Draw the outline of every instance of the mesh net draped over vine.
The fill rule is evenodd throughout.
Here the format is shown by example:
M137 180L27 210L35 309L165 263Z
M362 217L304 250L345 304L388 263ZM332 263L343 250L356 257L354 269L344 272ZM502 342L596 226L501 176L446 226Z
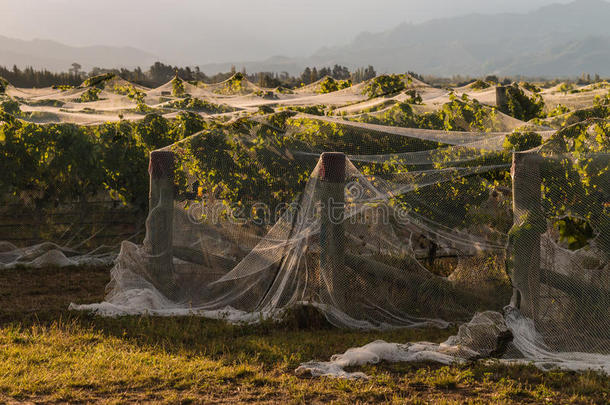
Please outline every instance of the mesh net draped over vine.
M334 326L363 329L431 326L444 327L471 322L471 329L460 330L459 340L479 341L464 354L455 339L440 346L404 346L397 351L409 358L427 358L425 353L456 358L483 356L483 347L499 336L487 333L491 328L506 329L512 336L508 347L484 353L543 362L583 365L610 370L610 179L607 143L593 134L586 139L587 149L579 148L570 139L551 132L539 132L543 146L517 153L502 149L507 133L453 133L367 125L338 119L300 115L280 128L270 119L238 120L220 130L205 131L151 154L150 208L144 244L123 243L114 267L105 303L73 307L105 315L130 314L186 315L193 314L236 321L250 321L281 316L285 309L300 305L315 306ZM299 122L305 119L334 127L335 138L303 137ZM260 130L276 136L277 142L259 143ZM346 361L324 367L353 364Z

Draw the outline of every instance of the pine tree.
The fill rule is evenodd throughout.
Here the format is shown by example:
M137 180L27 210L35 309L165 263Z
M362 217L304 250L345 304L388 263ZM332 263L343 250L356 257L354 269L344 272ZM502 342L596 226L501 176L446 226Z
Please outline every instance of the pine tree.
M311 83L311 69L308 67L307 66L301 76L301 79L303 83L307 84Z
M321 78L327 76L331 76L332 73L329 67L324 67L319 71L318 75L320 79Z
M376 77L377 75L377 74L373 66L371 65L370 65L365 69L364 74L363 81L366 80L368 80Z
M74 63L71 64L71 69L70 67L69 72L74 74L75 76L79 76L80 71L82 67L79 63L74 62Z
M318 80L318 72L315 66L311 71L310 83L312 83Z
M350 78L350 72L348 68L347 67L336 64L335 64L332 70L332 77L338 80L344 80Z

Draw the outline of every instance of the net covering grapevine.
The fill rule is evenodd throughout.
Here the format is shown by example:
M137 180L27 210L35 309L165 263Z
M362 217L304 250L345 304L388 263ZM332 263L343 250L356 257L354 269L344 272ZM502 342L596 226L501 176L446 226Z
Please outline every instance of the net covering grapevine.
M105 303L77 307L106 315L151 313L161 315L194 314L250 323L264 318L280 318L285 311L302 305L316 307L334 326L363 329L464 324L457 336L439 347L411 346L397 350L408 358L445 357L463 359L491 355L551 364L608 369L610 362L610 182L608 140L591 126L577 135L569 130L529 132L539 141L535 147L507 145L510 133L453 132L387 127L338 118L283 113L237 119L194 135L150 154L150 207L144 244L124 242L114 267Z

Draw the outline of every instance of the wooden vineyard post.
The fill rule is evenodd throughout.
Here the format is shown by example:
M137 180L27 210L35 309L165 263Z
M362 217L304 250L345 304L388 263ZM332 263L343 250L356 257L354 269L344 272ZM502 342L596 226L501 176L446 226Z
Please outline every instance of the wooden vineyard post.
M497 86L495 90L496 100L496 104L497 108L501 111L506 111L508 106L507 89L505 86Z
M537 153L527 152L514 152L511 172L513 188L513 226L510 232L511 256L512 269L511 276L514 288L513 293L512 305L520 309L523 314L533 319L538 316L540 287L540 272L541 260L540 256L541 244L541 234L547 229L541 205L541 179L540 168L541 158Z
M150 262L150 272L151 280L158 290L169 298L175 298L177 290L173 275L173 254L172 250L173 240L174 172L174 157L172 152L166 151L154 151L150 153L149 168L150 182L149 199L149 216L147 220L147 237L150 244L151 253Z
M341 284L346 281L345 268L345 249L344 218L344 203L345 171L346 159L344 153L334 152L322 153L319 180L319 187L321 218L320 243L320 270L323 278L327 283L332 296L342 301ZM336 302L340 309L344 306L342 302ZM342 286L347 292L348 286Z

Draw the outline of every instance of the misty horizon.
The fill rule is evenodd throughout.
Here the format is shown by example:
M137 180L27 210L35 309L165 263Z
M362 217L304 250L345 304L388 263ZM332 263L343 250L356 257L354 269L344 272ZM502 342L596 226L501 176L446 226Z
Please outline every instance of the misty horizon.
M288 4L279 0L266 0L263 5L241 0L230 3L212 1L204 3L186 0L169 3L161 1L140 1L120 2L113 0L100 3L54 0L43 3L31 0L17 2L0 0L0 5L6 13L0 36L24 40L42 39L55 41L71 46L83 47L91 45L133 47L149 53L163 62L179 65L198 65L246 61L259 61L273 56L306 57L321 48L350 44L360 33L376 33L394 28L404 23L419 24L431 20L473 14L524 13L553 3L569 3L569 0L548 0L503 2L497 1L470 0L458 3L446 0L422 1L381 0L374 4L362 3L354 4L345 0L328 3L317 0L303 4ZM0 61L0 65L11 65L10 61Z

